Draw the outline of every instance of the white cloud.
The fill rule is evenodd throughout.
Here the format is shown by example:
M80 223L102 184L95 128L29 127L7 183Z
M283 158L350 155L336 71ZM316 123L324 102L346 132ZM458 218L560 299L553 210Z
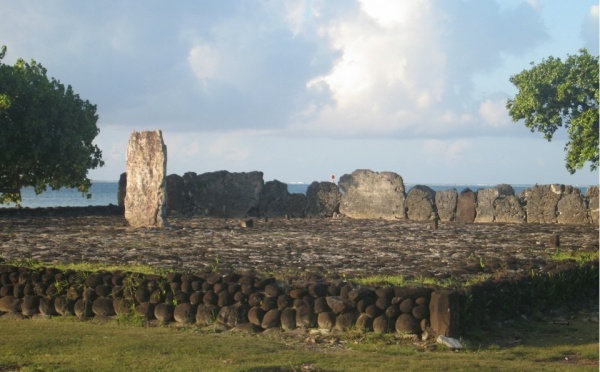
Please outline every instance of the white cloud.
M541 41L545 35L531 8L523 6L501 12L499 7L492 1L450 3L442 1L387 2L375 0L363 0L358 10L330 20L324 29L331 46L340 51L341 56L329 72L310 81L307 85L309 91L326 86L331 93L333 102L318 109L310 105L308 120L303 121L303 116L297 116L292 128L296 131L343 136L399 136L478 135L489 129L496 130L504 123L498 110L499 102L494 105L475 95L473 80L477 75L488 72L501 65L504 52L516 54ZM492 45L489 40L504 32L513 34L518 30L529 36ZM484 123L474 119L483 115Z
M456 140L452 141L440 140L425 140L423 144L423 153L430 162L449 164L455 164L463 159L464 153L468 152L472 147L472 140Z
M496 128L507 126L512 123L507 111L506 106L506 101L505 99L493 101L488 99L480 103L479 111L484 125Z
M588 14L583 24L581 34L585 42L585 46L592 55L598 55L599 49L598 41L599 29L599 21L600 5L592 5L589 9Z
M223 136L218 139L208 147L207 152L211 157L218 158L223 158L229 161L245 161L252 153L252 149L244 143L241 139L228 136Z

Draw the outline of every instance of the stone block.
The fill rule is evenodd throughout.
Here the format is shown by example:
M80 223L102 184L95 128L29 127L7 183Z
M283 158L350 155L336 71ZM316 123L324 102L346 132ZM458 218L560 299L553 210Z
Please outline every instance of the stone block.
M460 310L459 299L459 295L456 291L442 290L440 291L436 291L431 293L429 308L429 316L431 327L436 333L438 335L449 337L459 337L459 331Z
M438 216L441 221L450 222L455 220L456 212L457 205L458 193L456 189L449 189L447 190L439 191L435 193L435 202L437 210Z
M420 221L437 220L437 211L435 201L436 192L432 189L426 186L420 185L416 185L407 194L405 202L406 213L409 220Z
M557 204L557 222L563 224L576 224L580 225L584 224L588 224L588 213L583 196L580 193L580 189L574 189L569 185L570 190L567 191L570 193L564 193Z
M334 214L339 212L339 209L341 194L337 185L330 182L317 182L315 181L309 185L306 195L306 203L305 216L310 217L332 217Z
M476 194L471 190L467 188L461 192L457 201L456 222L474 222L476 215Z
M125 217L131 227L161 227L168 226L166 219L167 206L166 183L165 179L166 175L167 153L161 131L153 131L133 132L130 137L127 152L127 165L126 170L127 176L125 202Z
M585 195L587 200L588 210L588 215L590 223L598 227L599 221L599 190L598 186L590 186L586 191Z
M370 170L356 170L350 175L346 174L341 177L339 181L339 185L343 192L340 204L340 213L352 218L363 219L405 219L405 189L402 177L395 173L391 172L374 172Z

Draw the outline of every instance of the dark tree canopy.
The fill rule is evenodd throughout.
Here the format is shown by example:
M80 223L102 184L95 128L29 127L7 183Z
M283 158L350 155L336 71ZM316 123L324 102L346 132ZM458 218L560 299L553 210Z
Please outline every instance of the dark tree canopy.
M29 64L20 58L13 66L2 63L7 48L3 46L0 55L0 204L8 202L21 202L20 188L32 186L37 194L46 190L49 185L54 190L62 187L76 188L85 195L89 190L91 182L87 176L88 171L103 165L101 150L92 142L99 132L96 125L98 118L95 105L81 99L70 86L66 87L53 78L48 78L44 66L32 60Z
M519 89L513 100L508 100L507 105L510 115L514 121L525 119L524 125L533 131L540 131L549 142L556 131L560 127L566 127L569 139L565 147L566 155L566 167L571 174L583 168L586 162L590 162L590 170L597 170L599 159L599 119L598 112L599 90L599 73L598 56L592 56L585 49L581 49L578 55L569 56L563 63L559 58L549 57L537 65L532 64L532 68L511 77L510 81Z

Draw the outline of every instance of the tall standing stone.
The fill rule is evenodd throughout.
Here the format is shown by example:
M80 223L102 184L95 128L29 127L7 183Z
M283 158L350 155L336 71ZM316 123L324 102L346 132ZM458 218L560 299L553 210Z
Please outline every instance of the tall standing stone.
M166 215L166 173L167 153L161 130L151 131L133 132L130 137L127 152L127 163L126 167L127 181L125 200L125 217L131 227L160 227L167 226Z

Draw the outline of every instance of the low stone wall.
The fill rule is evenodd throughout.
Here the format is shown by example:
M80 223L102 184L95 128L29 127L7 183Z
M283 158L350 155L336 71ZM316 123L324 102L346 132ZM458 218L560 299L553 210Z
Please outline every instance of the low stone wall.
M598 186L590 187L583 196L579 189L568 185L537 185L516 195L511 185L499 185L495 187L476 190L464 189L459 194L456 188L437 192L424 185L417 185L406 193L402 177L392 172L375 172L368 170L356 170L351 174L342 176L338 185L328 182L314 182L309 186L306 194L290 194L287 190L287 185L277 180L264 183L262 172L232 173L225 171L207 173L199 175L189 172L183 176L171 175L167 177L168 214L173 215L187 215L240 218L249 217L331 217L341 215L351 218L426 221L501 223L598 224L599 207ZM119 200L123 199L126 176L122 174L119 186Z
M207 271L194 274L171 273L163 276L116 271L87 273L46 268L31 269L0 264L0 315L6 314L14 318L64 316L105 319L125 315L136 315L147 321L173 322L206 326L216 323L224 327L251 332L260 332L273 328L289 331L298 328L314 328L343 331L355 329L367 332L413 334L423 337L442 335L456 338L466 329L476 327L489 320L502 320L585 298L598 297L598 262L582 266L570 264L555 276L546 274L518 279L492 280L457 291L432 287L361 287L341 280L325 282L318 278L294 285L285 286L273 279L230 273L223 275Z

